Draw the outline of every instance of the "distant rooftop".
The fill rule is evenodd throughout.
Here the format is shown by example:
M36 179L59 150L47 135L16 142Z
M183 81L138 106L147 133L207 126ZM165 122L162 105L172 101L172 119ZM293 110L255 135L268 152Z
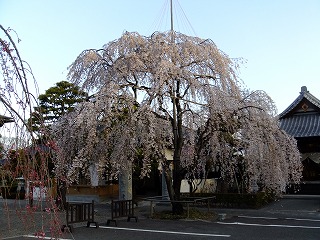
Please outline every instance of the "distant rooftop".
M0 115L0 127L1 127L6 123L14 122L14 119L13 118L2 115Z
M318 99L314 96L308 91L306 86L302 86L301 89L300 95L281 113L279 115L280 120L282 118L294 109L304 98L316 106L320 109L320 100Z
M306 86L302 86L300 94L279 116L280 128L287 132L289 134L295 137L320 137L320 100L314 96L308 91Z

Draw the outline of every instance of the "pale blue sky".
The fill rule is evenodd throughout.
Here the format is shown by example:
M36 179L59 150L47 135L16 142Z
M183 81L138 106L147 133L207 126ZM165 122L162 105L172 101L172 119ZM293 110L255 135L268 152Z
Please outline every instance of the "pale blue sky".
M175 30L189 35L195 35L204 39L209 38L213 40L219 48L233 58L241 57L247 60L246 64L241 67L241 77L250 90L265 90L275 102L280 113L299 95L301 86L305 85L312 94L320 99L320 0L314 0L178 0L174 0L175 6L174 15L175 21L174 26ZM31 66L42 93L57 82L66 79L67 68L83 50L90 48L101 48L103 44L107 43L120 37L124 31L136 31L143 35L148 36L155 31L165 31L170 29L169 0L99 0L0 0L0 22L5 28L9 27L17 31L22 41L18 46L23 59L27 61Z

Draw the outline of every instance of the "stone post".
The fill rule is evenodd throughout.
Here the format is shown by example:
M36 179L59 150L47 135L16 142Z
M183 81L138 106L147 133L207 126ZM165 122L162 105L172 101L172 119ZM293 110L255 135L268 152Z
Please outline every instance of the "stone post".
M169 199L169 195L167 186L165 177L165 173L166 172L162 171L162 176L161 181L162 179L161 183L162 181L162 198L163 200L167 200Z
M121 168L119 176L119 200L132 200L132 164L131 162L125 167Z

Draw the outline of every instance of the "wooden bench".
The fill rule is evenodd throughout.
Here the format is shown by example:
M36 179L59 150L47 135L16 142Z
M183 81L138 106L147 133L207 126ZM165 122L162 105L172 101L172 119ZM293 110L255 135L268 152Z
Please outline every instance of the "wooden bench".
M95 224L95 227L98 228L98 223L94 221L94 201L90 202L67 202L66 211L66 225L63 225L61 229L63 233L66 227L67 228L68 228L71 233L73 230L72 224L74 223L87 222L87 227L90 227L91 223Z
M126 217L128 222L132 219L130 218L134 218L136 222L138 221L138 217L134 215L134 210L133 201L131 200L112 200L111 205L111 219L108 219L107 221L107 225L111 224L110 223L110 222L114 222L117 227L117 223L115 218Z

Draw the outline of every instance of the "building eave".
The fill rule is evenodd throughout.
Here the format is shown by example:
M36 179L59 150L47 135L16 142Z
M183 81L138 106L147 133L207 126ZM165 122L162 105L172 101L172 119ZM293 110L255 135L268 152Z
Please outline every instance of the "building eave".
M303 86L302 88L301 86L301 91L299 96L281 113L278 116L279 120L280 119L284 118L300 104L303 99L306 99L320 110L320 100L318 99L309 92L305 86Z

